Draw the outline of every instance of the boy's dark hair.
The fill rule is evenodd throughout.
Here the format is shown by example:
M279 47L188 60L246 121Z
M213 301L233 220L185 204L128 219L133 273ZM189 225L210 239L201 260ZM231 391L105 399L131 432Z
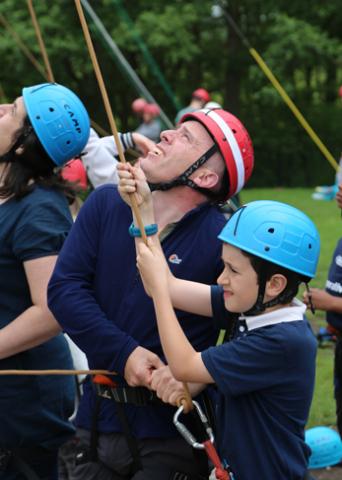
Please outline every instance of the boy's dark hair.
M280 274L287 278L287 284L285 288L277 298L278 300L277 304L287 304L291 302L293 298L297 295L300 283L308 284L311 279L308 277L268 261L242 250L241 251L243 254L250 259L251 264L257 275L258 279L258 284L266 283L273 275Z
M8 165L2 176L2 184L0 187L0 198L6 198L10 196L19 199L31 192L36 184L45 187L54 188L63 192L70 203L75 199L76 193L74 186L62 178L60 171L47 154L33 129L27 116L26 116L22 127L18 129L14 136L15 143L7 153L0 157L0 163L7 163ZM19 155L16 151L21 145L24 151ZM33 183L29 184L32 179Z

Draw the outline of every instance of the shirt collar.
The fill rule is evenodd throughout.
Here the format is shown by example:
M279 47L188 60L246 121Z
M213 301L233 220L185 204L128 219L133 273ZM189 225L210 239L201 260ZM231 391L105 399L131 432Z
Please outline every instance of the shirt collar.
M306 305L296 298L294 298L290 306L282 308L263 314L255 316L248 316L240 315L239 320L245 321L248 331L252 330L266 326L272 325L284 322L289 322L302 320L306 310Z

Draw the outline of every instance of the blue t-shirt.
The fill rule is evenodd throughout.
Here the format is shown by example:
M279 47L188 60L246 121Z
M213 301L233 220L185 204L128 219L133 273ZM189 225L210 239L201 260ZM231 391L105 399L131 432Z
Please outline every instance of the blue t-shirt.
M340 239L337 244L336 248L334 252L331 264L329 269L328 278L326 282L326 291L333 296L342 297L342 239ZM326 312L326 318L328 323L341 332L342 332L342 314L331 311Z
M248 331L244 322L238 322L233 341L217 347L212 347L202 353L202 359L218 388L217 422L219 450L222 458L226 459L231 466L236 480L249 480L257 476L263 479L278 480L302 479L307 469L309 450L304 441L304 429L308 416L314 387L315 361L317 343L309 325L304 318L297 321L286 321ZM215 315L223 317L228 314L224 310L224 305L221 288L212 288L212 301Z
M71 226L72 222L67 203L63 195L53 190L36 187L32 192L19 200L11 199L0 205L0 328L5 327L24 311L32 305L29 288L22 262L58 253ZM65 442L73 430L68 421L74 407L74 381L72 377L42 376L0 376L0 448L43 446L49 448L55 448ZM62 369L73 368L69 350L62 334L36 347L5 359L0 360L0 369Z
M150 350L164 358L158 333L153 303L145 292L137 269L134 239L129 236L128 229L132 221L131 209L123 202L114 186L106 185L95 190L84 204L58 258L57 264L49 285L49 306L64 329L74 341L86 354L91 368L111 370L123 375L127 358L138 345ZM188 213L162 242L165 255L174 274L178 277L209 284L214 283L222 270L221 243L217 238L225 223L225 217L214 207L206 204ZM178 436L171 419L176 409L167 405L138 407L124 405L133 432L138 438ZM178 311L177 315L188 337L196 349L200 351L215 343L217 332L213 327L212 319ZM123 429L116 415L116 406L113 401L102 399L97 429L102 432L119 432ZM76 420L78 426L90 429L96 396L91 384L87 380ZM117 382L124 382L123 378L117 378Z

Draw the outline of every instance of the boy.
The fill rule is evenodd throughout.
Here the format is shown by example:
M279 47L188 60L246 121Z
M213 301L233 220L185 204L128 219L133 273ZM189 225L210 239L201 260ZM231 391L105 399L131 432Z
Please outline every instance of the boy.
M162 345L172 373L178 380L205 384L216 383L218 390L217 416L218 444L221 458L229 463L236 480L249 480L255 476L268 480L305 479L309 450L304 441L304 428L308 416L314 385L316 342L308 323L304 318L305 306L294 298L302 281L306 283L315 275L319 254L319 236L314 224L303 213L292 207L278 202L258 201L246 205L233 214L219 236L223 243L222 255L224 270L218 279L218 286L210 286L175 278L170 271L160 249L157 235L149 236L149 249L142 242L136 229L130 229L137 241L138 253L138 264L146 290L153 298ZM173 307L213 317L219 328L234 323L231 342L199 352L190 345L174 313ZM152 205L142 170L120 165L120 194L128 201L127 193L137 192L137 199L145 226L154 223ZM205 252L199 252L199 261ZM151 388L155 388L152 376Z

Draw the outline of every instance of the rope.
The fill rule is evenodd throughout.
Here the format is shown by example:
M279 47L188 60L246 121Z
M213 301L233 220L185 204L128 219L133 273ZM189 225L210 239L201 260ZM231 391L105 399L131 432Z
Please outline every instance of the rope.
M95 73L101 93L111 129L113 134L119 155L120 160L122 163L126 163L121 144L119 140L117 129L104 82L91 37L89 31L80 0L75 0L77 10L88 49L93 65ZM139 211L135 194L130 195L131 206L135 216L145 244L147 244L147 238L141 216ZM191 396L187 385L183 382L184 394L179 400L180 404L182 404L187 412L193 408Z
M0 370L0 376L9 375L25 375L32 376L36 375L40 376L45 375L117 375L117 373L112 371L104 370L81 370L69 369L65 370L61 369L34 370L24 370L10 369L8 370Z
M204 447L208 457L211 461L213 464L215 468L215 475L217 480L230 480L231 478L230 474L224 469L222 465L219 457L215 447L211 441L207 440L207 441L203 442Z
M56 82L55 81L54 77L49 60L45 46L41 33L41 31L39 25L32 2L32 0L27 0L28 7L34 27L39 45L42 55L47 75L48 81L52 83Z
M324 156L329 162L334 169L338 172L339 170L339 166L335 159L306 120L275 76L259 54L250 44L246 37L239 28L231 16L226 10L223 2L219 1L223 13L228 22L258 65L294 115Z
M20 37L10 25L6 19L3 14L0 14L0 22L5 28L12 36L15 40L21 49L24 54L30 61L38 71L42 74L44 78L46 74L43 67L42 66L36 59L32 54L30 51L23 42Z

